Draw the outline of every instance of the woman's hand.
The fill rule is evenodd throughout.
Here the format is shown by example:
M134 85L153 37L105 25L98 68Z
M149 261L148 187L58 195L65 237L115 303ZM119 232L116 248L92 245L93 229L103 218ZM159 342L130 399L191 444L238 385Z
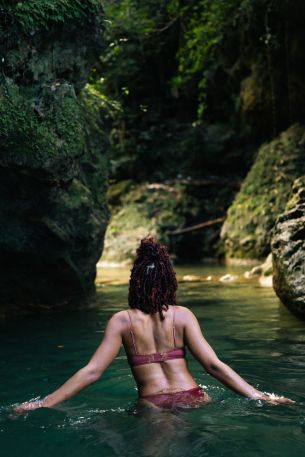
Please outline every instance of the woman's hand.
M34 410L43 407L44 400L35 400L37 401L25 402L20 404L14 407L14 412L18 414L21 414L27 412L25 411Z
M295 401L292 400L283 396L280 396L273 393L264 393L264 395L262 399L271 404L291 404L289 405L295 404Z

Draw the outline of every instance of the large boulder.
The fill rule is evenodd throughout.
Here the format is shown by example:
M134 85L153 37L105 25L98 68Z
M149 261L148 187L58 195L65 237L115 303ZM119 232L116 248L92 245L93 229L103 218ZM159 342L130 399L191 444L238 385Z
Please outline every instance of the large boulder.
M305 128L298 124L292 126L269 143L263 144L259 150L255 161L227 213L227 217L221 232L221 237L226 258L235 258L262 259L266 257L270 251L271 232L277 216L284 211L288 196L293 182L296 178L305 173Z
M292 194L285 211L278 219L274 227L271 246L273 257L273 265L274 271L273 282L274 290L280 299L293 313L305 320L305 217L305 176L296 180L293 185Z
M21 2L2 1L0 31L1 76L0 87L0 190L1 194L0 211L0 303L2 311L14 308L32 309L38 306L53 308L84 299L94 290L95 266L102 250L104 233L107 225L108 212L105 200L106 177L105 143L99 113L85 102L84 88L91 66L103 48L103 13L99 0L74 1L70 2L34 0Z

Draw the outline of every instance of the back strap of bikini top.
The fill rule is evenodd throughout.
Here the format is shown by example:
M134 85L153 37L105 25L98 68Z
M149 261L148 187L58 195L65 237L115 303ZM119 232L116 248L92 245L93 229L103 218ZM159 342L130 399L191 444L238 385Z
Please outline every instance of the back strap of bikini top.
M128 315L129 319L129 324L130 332L133 348L134 348L135 354L138 354L135 342L135 336L133 330L131 318L129 311L127 310Z
M128 357L128 361L131 366L135 366L153 363L160 363L164 362L168 360L184 358L185 356L185 352L184 348L175 348L168 351L162 353L140 354L135 354Z
M173 305L173 334L174 348L178 347L176 345L176 336L175 321L175 305Z

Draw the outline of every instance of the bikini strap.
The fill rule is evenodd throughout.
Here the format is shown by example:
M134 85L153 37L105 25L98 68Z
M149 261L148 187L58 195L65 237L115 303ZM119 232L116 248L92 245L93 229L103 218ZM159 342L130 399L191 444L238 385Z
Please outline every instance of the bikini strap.
M128 315L129 319L129 326L130 332L132 343L135 353L136 354L138 354L135 342L135 338L133 330L131 317L129 311L127 310Z
M178 347L176 345L176 336L175 321L175 305L173 305L173 334L174 348Z

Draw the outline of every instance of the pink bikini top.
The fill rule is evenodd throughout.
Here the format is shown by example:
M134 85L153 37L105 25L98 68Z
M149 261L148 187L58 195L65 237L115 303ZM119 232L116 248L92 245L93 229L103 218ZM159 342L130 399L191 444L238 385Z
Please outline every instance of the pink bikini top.
M129 320L130 326L130 332L132 343L134 350L135 354L129 356L128 359L130 366L135 366L147 364L152 363L160 363L164 362L168 360L176 359L185 357L185 352L184 348L176 348L175 321L175 307L173 307L173 334L174 348L165 352L159 353L143 354L139 354L136 347L135 340L135 336L133 330L132 324L131 317L128 311Z

